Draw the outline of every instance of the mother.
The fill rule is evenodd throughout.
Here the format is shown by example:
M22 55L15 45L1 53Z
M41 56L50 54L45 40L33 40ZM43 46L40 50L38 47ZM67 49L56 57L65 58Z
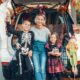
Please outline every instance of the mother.
M47 29L45 25L46 23L46 18L44 14L37 14L35 18L35 23L36 25L31 28L33 29L31 29L34 33L34 39L33 52L33 57L32 55L33 60L35 75L35 79L38 80L46 80L46 52L45 45L48 40L49 34L50 36L50 30L49 32L48 27Z

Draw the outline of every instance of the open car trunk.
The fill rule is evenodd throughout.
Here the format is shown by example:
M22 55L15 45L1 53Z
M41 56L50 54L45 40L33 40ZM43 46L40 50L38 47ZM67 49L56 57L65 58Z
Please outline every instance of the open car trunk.
M64 32L62 31L65 31L69 33L70 31L72 34L72 26L73 22L67 10L69 2L69 0L12 0L12 5L14 10L15 16L17 16L15 20L16 20L16 24L20 22L21 22L21 18L30 18L32 22L33 23L34 23L34 19L35 15L39 13L41 8L45 13L47 18L47 23L46 21L48 27L49 24L50 25L54 25L53 27L54 29L53 29L51 28L50 30L54 31L55 30L60 32L61 33L61 30L63 34ZM58 29L60 28L55 27L55 29L54 27L55 25L58 26L59 27L60 24L66 26L62 28L61 27L60 31ZM54 7L57 7L58 5L60 9L61 8L61 6L64 11L63 12L60 10L56 10L58 9ZM66 10L64 10L65 8L66 6ZM63 30L64 29L66 30Z
M59 39L63 40L64 34L67 33L71 33L71 34L73 33L72 26L73 22L67 10L69 2L69 0L12 0L12 5L14 10L15 16L15 28L21 23L22 19L27 18L29 18L31 21L33 25L34 23L34 19L37 13L38 14L40 11L41 8L45 13L47 19L47 23L46 21L47 24L48 29L49 28L51 32L55 32L54 31L58 33L59 35ZM60 9L62 6L62 10L58 10L54 7L57 7L58 5ZM66 7L66 10L63 9L65 9ZM66 6L67 4L67 7Z
M34 9L32 8L36 9L35 8L39 9L40 7L47 8L51 8L55 9L55 7L60 6L64 6L62 5L66 6L67 3L68 5L69 1L70 0L12 0L12 4L15 14L16 12L16 7L17 9L18 7L17 12L20 12L20 10L27 10L31 8ZM68 8L69 7L67 7L67 8Z

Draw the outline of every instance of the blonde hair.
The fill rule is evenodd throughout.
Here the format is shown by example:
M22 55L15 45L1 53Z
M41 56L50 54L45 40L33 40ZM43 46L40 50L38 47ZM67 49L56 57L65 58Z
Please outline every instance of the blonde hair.
M46 23L46 16L43 14L37 14L35 18L34 22L37 23L38 17L38 16L42 16L44 19L44 24L43 25L47 24Z
M56 32L52 32L54 33L51 33L51 35L56 35L57 37L57 33Z

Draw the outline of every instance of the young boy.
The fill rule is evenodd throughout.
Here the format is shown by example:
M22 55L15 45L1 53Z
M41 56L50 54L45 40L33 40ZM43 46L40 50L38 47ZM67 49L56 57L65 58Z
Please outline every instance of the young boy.
M8 23L8 18L7 20L6 23L7 21L7 26L8 32L13 34L17 36L18 38L18 43L16 45L16 50L17 48L16 55L17 61L19 62L19 66L18 69L21 76L22 74L22 77L19 77L19 80L32 80L33 76L32 78L33 69L32 60L31 62L32 51L33 45L34 35L32 31L30 31L31 25L30 27L31 24L29 20L24 20L21 25L21 30L19 31L14 30L13 26L12 28L9 22Z

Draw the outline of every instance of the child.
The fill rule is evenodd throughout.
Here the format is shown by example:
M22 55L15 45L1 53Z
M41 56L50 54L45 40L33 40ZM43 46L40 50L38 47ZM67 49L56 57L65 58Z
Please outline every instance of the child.
M31 60L32 52L33 45L34 35L32 31L30 31L31 25L30 27L31 24L29 20L24 20L22 23L21 27L22 27L20 31L15 31L14 28L12 28L8 21L8 18L7 20L7 26L8 32L13 33L11 34L17 35L18 39L18 43L16 44L17 48L16 55L17 60L19 63L19 67L20 75L22 75L22 78L25 78L25 80L32 80L33 76L32 78L32 75L33 68ZM25 74L26 71L27 74Z
M77 63L79 66L80 62L80 32L79 25L75 24L73 24L73 28L75 39L76 37L76 42L78 47L77 51L76 55L77 53Z
M66 47L67 51L68 58L70 59L70 63L72 67L72 70L74 74L77 74L77 51L78 47L76 42L76 38L73 36L72 36L68 43Z
M52 76L52 80L56 80L54 79L57 78L57 80L62 80L62 78L61 74L64 70L64 68L62 64L61 57L60 59L61 54L61 50L58 48L57 43L57 35L58 34L54 33L50 36L50 40L49 43L46 44L46 46L48 53L48 73Z

